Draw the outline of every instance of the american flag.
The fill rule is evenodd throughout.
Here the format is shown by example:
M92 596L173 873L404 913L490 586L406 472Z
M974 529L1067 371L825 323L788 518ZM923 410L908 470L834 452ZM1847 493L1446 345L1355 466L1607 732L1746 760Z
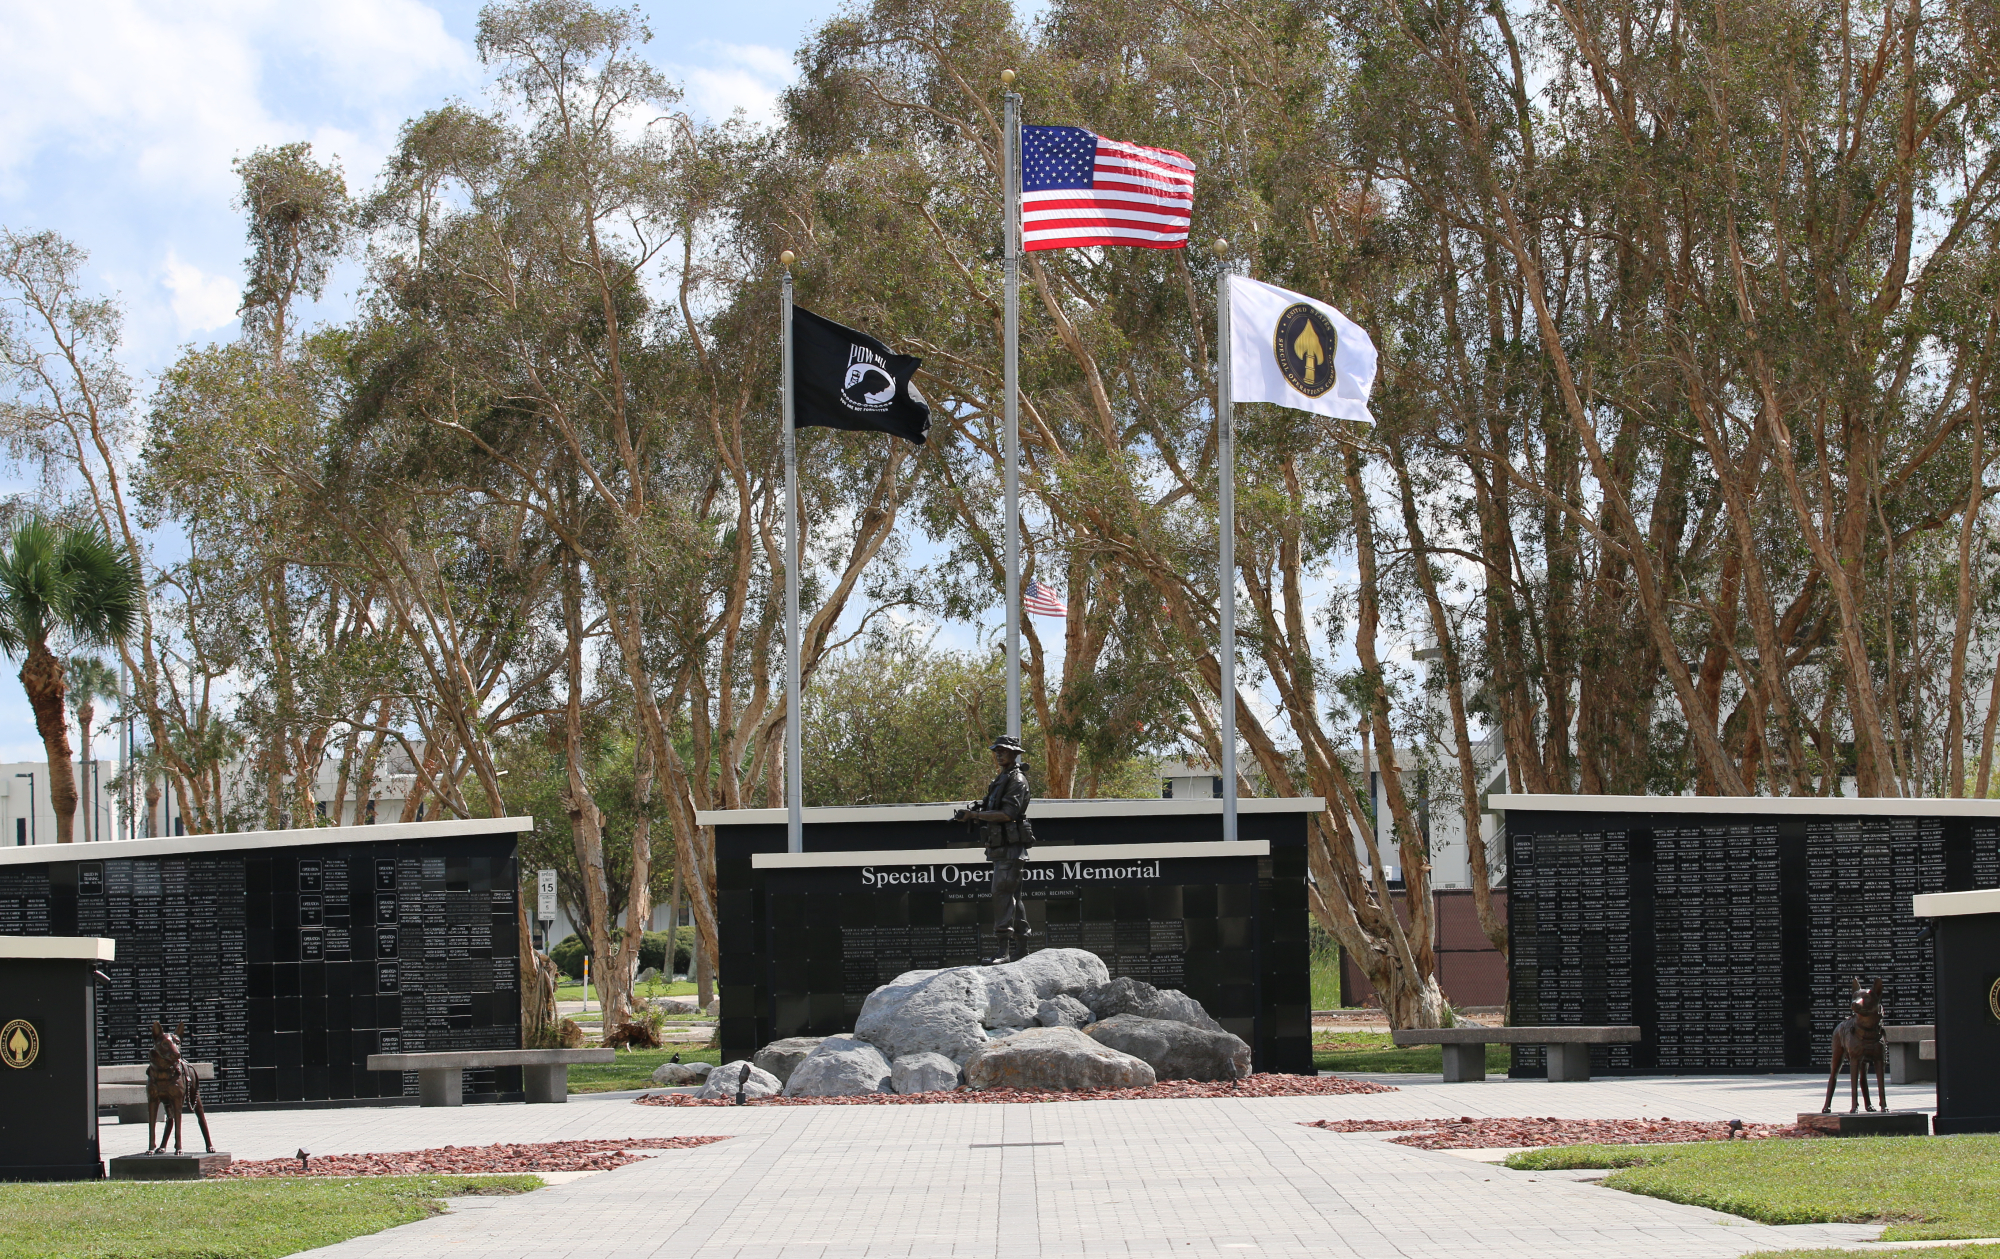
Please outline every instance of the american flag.
M1022 128L1022 247L1028 251L1103 245L1122 245L1161 249L1185 248L1190 230L1194 164L1180 152L1111 140L1077 127L1026 126Z
M1031 578L1023 596L1023 606L1029 613L1060 618L1066 617L1066 607L1059 593Z

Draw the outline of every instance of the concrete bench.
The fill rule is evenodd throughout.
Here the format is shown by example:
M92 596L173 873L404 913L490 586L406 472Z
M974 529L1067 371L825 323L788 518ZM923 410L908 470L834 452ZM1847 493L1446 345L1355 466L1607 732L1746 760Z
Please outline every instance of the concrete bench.
M1936 1057L1936 1039L1926 1039L1919 1042L1918 1051L1919 1060L1933 1064L1928 1069L1934 1073Z
M146 1092L147 1064L100 1064L97 1069L99 1107L110 1106L115 1108L120 1123L146 1123ZM215 1065L211 1062L195 1062L190 1064L194 1067L199 1080L209 1081L215 1078Z
M523 1069L524 1092L528 1103L566 1103L568 1066L578 1063L610 1063L616 1061L616 1049L594 1049L541 1049L372 1054L366 1059L367 1070L389 1072L417 1071L419 1078L419 1096L421 1106L461 1106L463 1099L463 1070L519 1066Z
M1442 1046L1444 1081L1449 1082L1477 1081L1486 1078L1485 1052L1488 1044L1539 1045L1547 1049L1548 1081L1587 1081L1590 1077L1589 1046L1599 1044L1634 1043L1641 1039L1638 1026L1576 1026L1498 1027L1463 1026L1446 1029L1405 1029L1392 1032L1393 1042L1399 1046L1435 1044Z
M1936 1038L1934 1025L1889 1025L1882 1029L1886 1046L1890 1083L1903 1085L1936 1081L1935 1057L1927 1058L1921 1053L1921 1045Z

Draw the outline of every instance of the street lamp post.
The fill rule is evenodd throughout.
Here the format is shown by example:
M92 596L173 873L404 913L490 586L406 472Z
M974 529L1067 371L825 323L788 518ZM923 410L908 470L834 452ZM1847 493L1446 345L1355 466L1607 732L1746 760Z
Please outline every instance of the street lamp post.
M14 777L28 779L30 786L30 806L29 810L30 832L30 845L38 845L38 821L36 808L35 773L31 771L18 773Z

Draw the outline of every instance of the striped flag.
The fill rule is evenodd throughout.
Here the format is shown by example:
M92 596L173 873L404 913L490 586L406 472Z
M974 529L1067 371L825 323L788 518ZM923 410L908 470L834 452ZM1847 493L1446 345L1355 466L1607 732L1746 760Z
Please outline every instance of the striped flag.
M1180 152L1108 139L1078 127L1025 126L1021 128L1022 248L1028 251L1103 245L1121 245L1160 249L1186 248L1190 226L1195 165Z
M1039 615L1061 618L1066 617L1066 606L1057 592L1031 578L1023 597L1023 605L1026 611Z

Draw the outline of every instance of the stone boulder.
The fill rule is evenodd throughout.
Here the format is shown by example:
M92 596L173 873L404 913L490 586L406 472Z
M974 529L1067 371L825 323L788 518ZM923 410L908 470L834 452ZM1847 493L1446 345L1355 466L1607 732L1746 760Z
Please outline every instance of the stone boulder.
M746 1066L750 1067L749 1080L742 1086L746 1100L779 1095L785 1087L770 1073L757 1068L747 1060L737 1060L714 1067L702 1088L694 1095L699 1098L733 1100L736 1095L742 1071Z
M1245 1041L1225 1031L1212 1031L1184 1022L1148 1018L1121 1013L1083 1028L1084 1034L1106 1046L1146 1061L1159 1080L1182 1079L1209 1081L1234 1080L1250 1075L1252 1051Z
M894 1092L901 1094L954 1090L960 1083L960 1068L950 1059L938 1053L920 1053L897 1058L891 1065L891 1082Z
M823 1037L790 1037L773 1041L758 1051L751 1060L757 1067L770 1073L783 1082L788 1083L793 1072L824 1041Z
M1132 1014L1143 1018L1179 1022L1215 1032L1225 1031L1194 999L1177 990L1160 990L1142 981L1126 977L1120 977L1086 991L1080 997L1099 1022L1123 1014Z
M679 1087L699 1084L706 1080L713 1069L713 1064L702 1062L683 1063L669 1062L660 1065L651 1075L652 1084L668 1087Z
M831 1097L890 1092L891 1065L875 1046L851 1036L826 1037L792 1071L784 1089L786 1095L794 1097Z
M1068 1027L1081 1028L1094 1021L1095 1017L1089 1007L1077 998L1067 994L1060 994L1041 1002L1037 1009L1036 1022L1044 1027Z
M1011 964L907 972L870 993L857 1020L854 1035L877 1046L889 1059L932 1051L960 1064L990 1041L989 1029L1022 1027L1035 1022L1041 1002L1060 994L1073 995L1105 986L1109 971L1097 956L1081 949L1043 949Z
M659 1065L651 1075L651 1082L655 1085L667 1087L679 1087L700 1083L706 1076L709 1064L698 1064L705 1069L698 1073L693 1064L669 1062Z
M1157 1082L1153 1069L1143 1060L1101 1044L1076 1029L1063 1027L1031 1027L1003 1040L994 1041L970 1055L965 1065L966 1085L976 1089L1007 1087L1056 1091L1147 1087Z

